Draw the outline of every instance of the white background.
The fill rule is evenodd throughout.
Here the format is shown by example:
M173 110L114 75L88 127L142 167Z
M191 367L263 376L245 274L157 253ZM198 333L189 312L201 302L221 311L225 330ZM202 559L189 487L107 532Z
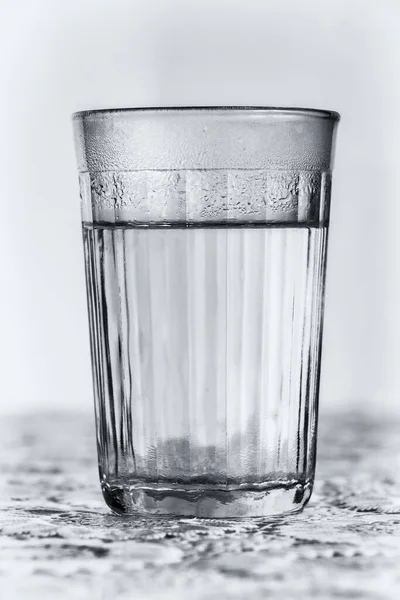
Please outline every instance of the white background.
M350 403L386 410L400 410L398 399L399 377L399 245L396 241L400 166L400 3L396 0L202 0L194 3L189 0L67 0L63 2L52 0L3 1L0 5L0 284L1 380L0 411L78 408L92 410L89 347L76 166L72 142L70 114L79 109L149 105L274 105L316 107L338 110L342 115L338 139L332 203L321 403L322 410Z

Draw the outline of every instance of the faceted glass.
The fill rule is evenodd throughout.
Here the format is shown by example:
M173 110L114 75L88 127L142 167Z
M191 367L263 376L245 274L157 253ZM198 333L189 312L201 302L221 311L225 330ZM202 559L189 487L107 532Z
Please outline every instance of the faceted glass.
M105 502L118 513L229 518L274 516L301 510L310 497L314 479L325 272L334 139L339 115L330 111L264 108L174 108L88 111L73 115L80 184L100 476Z

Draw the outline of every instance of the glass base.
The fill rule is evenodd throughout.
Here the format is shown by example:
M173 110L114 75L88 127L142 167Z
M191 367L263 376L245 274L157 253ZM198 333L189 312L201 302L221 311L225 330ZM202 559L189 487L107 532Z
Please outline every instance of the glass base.
M159 517L194 517L206 519L214 519L259 518L263 517L272 518L300 512L307 503L310 498L312 490L312 483L293 482L286 484L269 482L266 484L250 485L243 488L226 488L201 485L179 485L179 487L166 487L159 484L137 484L125 487L104 483L102 487L105 500L113 512L123 515L130 515Z

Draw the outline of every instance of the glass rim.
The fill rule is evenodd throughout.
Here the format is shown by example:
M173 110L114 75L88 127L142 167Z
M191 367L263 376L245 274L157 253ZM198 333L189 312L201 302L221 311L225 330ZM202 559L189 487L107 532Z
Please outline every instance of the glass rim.
M325 119L339 121L341 117L338 112L330 110L298 107L251 106L244 106L156 106L124 108L112 108L92 109L75 112L71 115L73 120L77 120L88 117L95 116L122 115L146 113L165 114L190 113L197 114L214 113L224 115L238 113L240 114L269 115L306 118Z

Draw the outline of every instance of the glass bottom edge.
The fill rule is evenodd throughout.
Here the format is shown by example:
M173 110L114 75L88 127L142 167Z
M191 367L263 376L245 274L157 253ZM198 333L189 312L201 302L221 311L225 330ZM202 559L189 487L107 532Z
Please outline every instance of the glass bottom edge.
M181 518L221 519L274 518L285 516L301 512L311 497L313 483L303 481L284 485L268 482L268 486L264 489L245 488L224 490L220 487L186 486L178 488L169 488L164 485L130 485L125 486L113 485L103 482L102 487L103 495L107 504L112 511L118 515Z

